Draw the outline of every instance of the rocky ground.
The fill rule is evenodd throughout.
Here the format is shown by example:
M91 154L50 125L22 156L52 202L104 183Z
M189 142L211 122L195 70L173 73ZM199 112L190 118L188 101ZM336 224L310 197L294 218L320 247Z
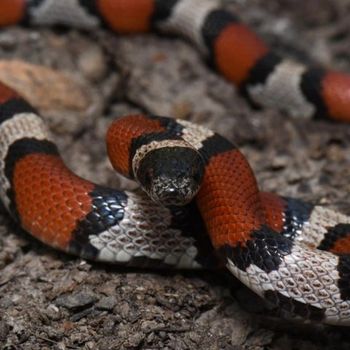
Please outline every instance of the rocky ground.
M237 143L248 158L263 189L323 204L350 214L348 194L350 189L350 127L326 122L292 119L279 112L253 110L237 93L234 87L215 74L189 44L178 39L147 35L118 37L102 30L94 33L57 29L10 28L0 32L0 78L16 86L46 117L64 157L70 167L80 175L100 184L132 186L115 175L105 156L104 136L108 125L115 116L139 111L188 119L211 127ZM33 239L14 225L1 208L0 226L0 349L276 349L348 349L350 345L348 329L283 321L273 317L274 312L231 276L210 272L148 271L121 268L92 263L54 251ZM227 6L236 12L278 50L290 56L350 71L350 1L334 0L283 1L227 1Z

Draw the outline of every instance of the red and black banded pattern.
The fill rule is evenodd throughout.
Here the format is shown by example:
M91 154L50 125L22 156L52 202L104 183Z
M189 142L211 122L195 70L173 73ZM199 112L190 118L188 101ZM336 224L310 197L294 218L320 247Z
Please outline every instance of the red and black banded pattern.
M85 180L72 173L63 162L44 123L35 110L14 91L0 83L0 195L7 209L23 228L42 241L54 247L86 258L128 265L188 268L212 267L220 265L219 257L233 274L258 294L287 311L309 319L335 324L350 325L350 260L348 256L333 254L349 252L350 218L319 206L313 206L297 200L259 191L254 175L246 159L231 143L211 131L184 121L176 121L166 118L137 115L117 120L107 134L107 148L114 167L123 174L139 181L150 196L158 202L169 203L169 208L153 202L142 192L125 192L102 187ZM282 109L296 116L328 117L335 120L350 121L350 77L346 74L308 66L282 58L271 50L262 40L233 14L222 9L217 0L1 0L0 5L0 26L23 23L42 25L62 24L88 29L105 26L119 33L133 33L154 30L182 35L193 43L222 75L237 85L244 95L257 105ZM185 203L197 193L195 202L180 208L173 204Z
M118 33L133 33L153 30L178 34L192 41L221 74L237 85L240 89L255 105L276 108L298 117L326 117L340 121L350 121L350 76L344 73L324 69L320 67L311 67L281 57L270 49L267 44L233 14L221 8L219 0L67 0L60 1L48 0L3 0L0 4L0 26L20 23L33 24L61 24L88 29L93 29L102 25L107 27Z
M208 130L183 121L177 121L181 125L186 127L182 129L182 138L194 147L202 156L205 166L205 172L202 185L196 197L196 203L212 243L221 258L226 258L227 266L231 272L258 294L276 304L285 312L291 312L308 319L337 324L349 324L350 297L348 286L349 259L311 248L321 247L321 240L336 239L337 232L332 232L333 237L329 236L328 225L347 227L350 217L291 198L283 198L273 194L260 192L251 169L243 155L227 140ZM338 238L343 238L339 233Z
M0 137L3 147L2 151L1 190L4 203L23 228L42 241L56 248L87 258L139 266L141 262L147 265L159 266L161 264L172 266L197 267L201 266L196 260L199 250L209 252L211 246L208 239L200 241L191 236L201 225L201 221L182 219L193 212L194 208L170 209L160 207L150 201L144 194L123 192L99 186L82 179L71 172L64 164L42 120L32 107L5 86L1 84L2 97L0 107ZM130 118L132 123L137 119L139 128L125 140L124 148L126 153L130 151L129 146L148 131L149 125L158 125L158 119L136 116ZM206 260L211 261L210 254L206 254ZM147 213L148 219L142 218Z
M164 188L194 186L188 179L192 177L202 184L196 197L196 206L190 204L184 207L163 207L152 202L141 193L123 192L95 185L74 175L64 164L41 119L32 108L2 84L3 98L0 107L0 138L3 142L2 156L4 167L0 172L2 196L4 203L23 228L42 241L54 247L86 258L137 266L159 266L191 268L220 266L218 258L227 265L231 272L261 296L277 303L279 307L306 317L332 323L347 323L350 316L346 313L349 308L347 281L349 265L348 259L305 247L309 236L304 237L309 225L313 231L328 230L327 235L311 236L315 244L344 238L344 229L350 221L347 217L334 215L336 222L333 232L324 224L315 225L312 217L325 217L318 208L299 201L259 191L253 172L243 155L228 141L211 131L187 122L161 117L132 116L115 121L109 130L107 145L115 167L130 177L134 177L147 187L150 179L159 177L170 178L185 174L182 181ZM309 293L305 293L306 281L300 282L312 273L315 275ZM188 167L187 161L198 155L202 165ZM7 108L13 100L19 102L16 108ZM23 132L17 132L20 125ZM325 293L330 297L322 299Z

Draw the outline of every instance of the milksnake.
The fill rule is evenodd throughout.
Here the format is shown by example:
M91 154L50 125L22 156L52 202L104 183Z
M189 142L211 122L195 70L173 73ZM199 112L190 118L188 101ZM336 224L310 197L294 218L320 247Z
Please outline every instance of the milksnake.
M350 325L350 257L343 254L349 251L350 217L334 211L297 200L259 191L254 175L247 161L235 146L216 133L187 121L154 116L135 115L118 119L110 127L107 137L108 152L114 167L123 174L140 182L145 191L125 192L99 186L78 177L65 166L44 122L32 106L10 88L0 83L0 197L11 215L24 229L43 242L58 249L89 259L134 266L159 266L181 268L205 268L224 265L239 279L256 293L284 310L305 318L331 324ZM0 0L0 26L16 24L47 25L61 24L91 30L104 25L118 33L132 33L153 30L181 35L193 43L224 77L236 84L243 95L256 105L276 108L298 117L328 118L339 121L350 121L350 77L342 73L304 65L281 57L270 50L261 39L231 13L221 8L218 0Z

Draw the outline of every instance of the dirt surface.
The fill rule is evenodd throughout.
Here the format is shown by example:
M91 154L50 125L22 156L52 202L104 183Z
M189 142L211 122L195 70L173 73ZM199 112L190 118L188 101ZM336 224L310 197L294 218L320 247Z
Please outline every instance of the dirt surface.
M52 77L52 83L42 86L35 67L21 66L35 82L27 87L29 96L44 93L34 102L48 120L64 158L72 169L82 176L101 184L118 186L122 183L112 170L105 155L104 136L108 125L115 116L139 111L188 119L211 127L237 143L248 158L263 189L323 204L350 214L348 194L350 189L350 127L326 122L292 119L279 112L253 110L236 92L235 88L216 75L189 44L180 40L148 35L117 37L102 30L94 33L82 33L75 30L12 28L0 31L0 57L39 65L56 70L59 77ZM1 208L0 225L0 348L5 349L293 349L350 349L350 333L346 328L304 324L273 318L273 311L231 276L212 272L146 271L95 264L54 251L33 239L13 224ZM294 57L350 71L350 5L348 1L321 0L293 1L226 1L228 6L254 27L279 51ZM48 88L61 78L68 97L55 106L55 94ZM84 99L67 98L73 94ZM133 186L123 180L122 185Z

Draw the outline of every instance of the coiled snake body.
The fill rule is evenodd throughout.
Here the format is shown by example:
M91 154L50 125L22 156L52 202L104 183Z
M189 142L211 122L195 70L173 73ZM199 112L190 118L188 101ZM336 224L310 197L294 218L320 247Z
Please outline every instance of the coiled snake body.
M118 119L110 128L107 137L108 151L114 167L123 174L139 181L155 202L151 201L143 191L123 192L96 185L76 176L63 163L42 119L35 110L12 89L0 83L0 184L1 198L10 213L26 231L51 246L84 258L137 266L164 266L182 268L199 268L213 266L221 259L231 272L256 293L282 308L303 317L332 324L350 325L350 258L344 254L350 230L350 218L340 213L297 200L259 191L254 175L246 159L231 143L208 129L185 121L139 115ZM1 0L0 5L0 26L19 23L72 25L91 29L103 24L120 33L145 31L151 29L179 34L192 41L226 78L236 84L247 97L258 105L283 109L294 115L325 117L340 121L350 121L350 77L342 73L307 67L301 64L280 58L232 14L222 9L216 0ZM187 203L195 195L195 202Z

